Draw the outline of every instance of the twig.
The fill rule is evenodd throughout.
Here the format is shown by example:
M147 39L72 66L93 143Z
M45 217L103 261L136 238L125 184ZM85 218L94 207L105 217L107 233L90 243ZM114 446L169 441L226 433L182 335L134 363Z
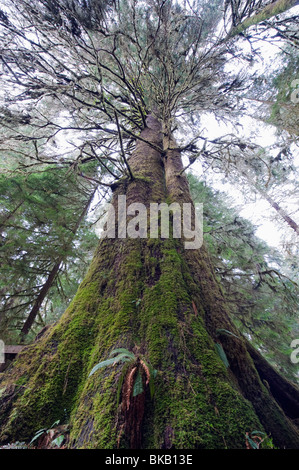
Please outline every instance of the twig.
M179 175L182 175L195 161L205 150L206 148L207 140L206 138L202 148L196 155L196 156L191 159L193 160L190 160L189 164L180 171Z

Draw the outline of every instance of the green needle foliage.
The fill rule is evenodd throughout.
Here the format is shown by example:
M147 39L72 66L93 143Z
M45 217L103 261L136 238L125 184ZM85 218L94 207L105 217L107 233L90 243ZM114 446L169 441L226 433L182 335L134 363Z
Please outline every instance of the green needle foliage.
M47 168L41 172L0 176L0 199L1 203L0 222L0 258L1 266L0 289L0 325L1 337L5 342L17 341L19 333L29 313L38 300L42 290L54 269L58 272L47 287L47 292L40 305L36 317L35 327L31 333L36 334L39 329L58 317L74 294L86 268L97 239L84 219L80 220L83 210L91 196L92 187L80 186L74 177L66 174L66 169Z
M116 356L111 358L101 362L94 366L89 375L90 376L92 375L98 370L109 365L113 365L119 362L120 361L122 362L135 361L136 359L134 354L124 349L123 349L121 353L120 354L120 350L115 350L111 352L110 356ZM114 355L118 353L119 353L117 356Z

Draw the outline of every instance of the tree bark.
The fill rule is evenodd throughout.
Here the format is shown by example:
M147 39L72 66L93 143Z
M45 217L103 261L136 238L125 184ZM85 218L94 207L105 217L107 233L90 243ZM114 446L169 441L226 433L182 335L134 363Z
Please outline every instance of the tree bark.
M68 420L70 427L69 448L102 448L195 449L246 448L245 434L257 430L268 433L278 448L299 448L299 435L295 427L263 383L245 342L231 322L223 293L218 283L205 246L195 250L185 250L184 239L161 237L101 239L91 265L71 304L58 323L36 342L24 349L13 366L2 377L0 386L3 391L0 400L2 407L0 441L30 439L37 429L48 426L55 420ZM163 139L162 125L154 115L150 115L129 163L134 179L125 179L114 186L113 203L118 221L116 229L122 228L118 212L118 196L126 195L126 204L143 203L148 209L151 203L192 203L187 180L181 172L182 163L173 138ZM110 357L111 352L119 348L129 350L135 357L128 363L119 362L100 369L90 377L90 372L96 364ZM142 384L142 392L134 395L138 371ZM227 368L219 354L224 350L230 364ZM218 333L225 328L237 336L225 336ZM294 385L294 400L299 398L299 392Z
M54 265L50 272L37 297L34 302L34 304L29 313L23 326L21 330L21 342L23 342L26 336L29 332L39 312L41 306L49 291L50 290L62 264L62 259L60 258L58 262Z

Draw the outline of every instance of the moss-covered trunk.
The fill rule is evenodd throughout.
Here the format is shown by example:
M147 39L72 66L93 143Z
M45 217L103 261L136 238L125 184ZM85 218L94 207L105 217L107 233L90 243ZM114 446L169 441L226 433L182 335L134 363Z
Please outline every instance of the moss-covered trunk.
M69 448L162 448L191 449L246 448L245 434L256 430L267 433L278 447L299 448L299 435L295 427L282 409L284 400L278 404L260 377L246 343L240 336L231 322L222 291L216 279L205 246L195 250L185 250L183 239L171 238L102 239L87 274L70 306L57 324L50 328L39 340L24 349L12 367L2 375L0 383L1 423L0 441L29 440L39 428L50 426L56 419L70 424ZM134 179L123 181L114 188L114 205L119 195L126 195L127 204L143 203L147 208L150 202L191 202L187 180L181 172L181 159L171 139L163 139L160 123L151 115L130 163ZM89 377L90 372L96 364L108 358L112 351L121 348L131 351L135 357L129 362L120 362L100 369ZM292 392L294 401L299 397L297 388L289 383L288 393ZM225 351L230 367L225 365L219 354ZM225 329L235 335L222 335ZM138 378L142 387L136 392ZM164 144L164 152L156 150Z

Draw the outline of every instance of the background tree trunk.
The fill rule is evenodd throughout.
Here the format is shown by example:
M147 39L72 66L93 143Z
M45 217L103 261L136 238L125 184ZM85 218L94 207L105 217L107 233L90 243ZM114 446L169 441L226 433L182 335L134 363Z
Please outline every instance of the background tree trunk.
M217 281L207 252L204 246L197 250L184 250L183 240L171 238L160 239L104 239L100 242L89 270L75 297L60 321L45 333L38 341L24 349L13 366L1 377L1 441L30 439L39 428L49 426L54 420L69 421L70 427L69 448L164 448L189 449L246 448L245 433L256 430L263 431L272 437L275 445L284 448L299 448L299 435L295 427L264 384L247 349L247 343L241 338L230 320L221 288ZM191 202L187 180L180 172L182 165L179 153L170 144L162 151L162 135L160 122L152 115L147 118L147 126L142 132L142 138L151 142L154 146L138 140L136 151L129 161L134 179L121 181L114 189L113 203L116 207L117 196L126 194L128 205L137 202L149 206L149 202ZM120 405L117 401L117 394L124 366L120 363L101 369L91 376L87 376L95 364L108 358L111 351L117 348L125 348L135 353L136 360L133 366L138 367L143 359L158 371L154 381L154 396L150 394L143 375L145 391L134 398L130 391L128 374L124 376ZM230 363L227 369L216 350L215 343L222 346ZM219 331L226 329L235 335L220 335ZM299 394L295 385L292 389L298 401Z
M260 194L266 199L273 209L277 211L277 212L284 221L294 230L297 235L299 235L299 227L297 223L285 212L283 208L279 206L279 204L272 199L266 192L266 191L259 190Z
M25 337L29 332L40 310L42 304L50 290L58 274L62 264L64 260L64 256L60 256L56 263L55 263L48 276L41 288L39 293L33 305L21 330L20 337L22 342L24 341ZM74 227L72 231L72 235L68 242L68 245L71 245L73 238L78 230L87 212L94 197L95 191L94 191L89 198Z

